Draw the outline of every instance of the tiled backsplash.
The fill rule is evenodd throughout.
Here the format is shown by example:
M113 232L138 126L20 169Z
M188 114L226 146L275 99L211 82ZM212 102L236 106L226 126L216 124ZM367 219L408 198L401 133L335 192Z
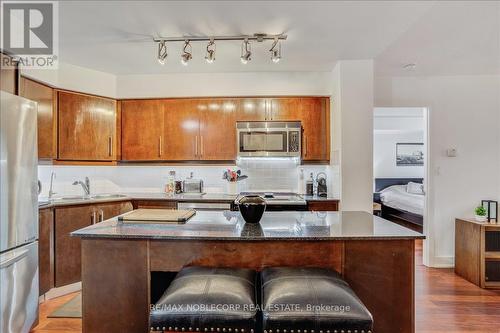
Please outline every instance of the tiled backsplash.
M248 179L238 182L238 191L282 191L299 192L299 178L301 168L306 179L312 171L315 177L318 172L326 172L328 179L329 191L331 195L335 195L335 189L332 188L331 175L333 170L333 177L337 172L331 166L323 165L317 165L297 166L294 162L277 160L263 161L242 161L238 166L232 165L208 166L199 165L193 166L146 166L140 165L100 166L64 166L42 165L38 167L39 173L39 178L42 183L42 197L48 196L51 172L55 172L56 176L53 190L59 195L73 195L82 194L82 188L71 184L76 180L82 180L87 176L91 180L91 194L102 193L162 192L170 171L175 170L177 179L182 180L189 176L192 171L196 179L203 179L206 192L219 193L227 192L227 181L222 179L223 171L228 169L241 169L242 174L248 175Z

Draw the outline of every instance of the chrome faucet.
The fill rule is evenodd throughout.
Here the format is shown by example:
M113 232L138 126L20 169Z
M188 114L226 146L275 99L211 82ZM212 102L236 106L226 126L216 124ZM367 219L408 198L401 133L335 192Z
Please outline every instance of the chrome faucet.
M86 197L90 196L90 182L88 177L85 177L85 182L79 181L81 180L73 182L72 186L73 185L81 185L85 194Z
M48 195L48 199L51 200L54 194L58 194L57 193L53 191L53 183L56 176L55 172L52 172L51 175L50 182L50 186Z

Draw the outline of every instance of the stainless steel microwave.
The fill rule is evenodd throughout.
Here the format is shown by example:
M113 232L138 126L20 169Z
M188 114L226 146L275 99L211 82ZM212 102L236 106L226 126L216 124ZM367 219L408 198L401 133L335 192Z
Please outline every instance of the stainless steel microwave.
M238 157L296 157L300 158L301 154L301 121L288 122L272 121L252 121L250 122L236 122L237 138L237 145Z

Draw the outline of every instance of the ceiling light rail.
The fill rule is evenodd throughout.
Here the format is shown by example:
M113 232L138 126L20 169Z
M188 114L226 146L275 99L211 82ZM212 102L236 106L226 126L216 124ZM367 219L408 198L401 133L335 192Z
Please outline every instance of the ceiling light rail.
M188 40L192 42L207 41L205 42L214 41L245 41L243 40L262 42L268 40L286 40L288 35L282 34L275 35L267 34L263 34L257 33L253 35L244 35L222 36L193 36L171 37L154 37L153 40L155 42L184 42Z
M182 64L187 66L192 57L192 49L191 42L208 42L206 49L206 54L205 59L208 64L215 62L215 56L216 46L215 41L242 41L240 59L243 64L247 64L251 59L252 53L250 41L263 42L269 40L273 41L270 51L271 55L271 59L274 63L278 63L282 57L281 50L281 41L287 39L287 35L282 34L276 35L262 34L258 33L253 35L219 36L194 36L172 37L161 37L153 38L154 42L158 43L157 61L162 65L166 64L167 52L166 42L185 42L181 56L181 60Z

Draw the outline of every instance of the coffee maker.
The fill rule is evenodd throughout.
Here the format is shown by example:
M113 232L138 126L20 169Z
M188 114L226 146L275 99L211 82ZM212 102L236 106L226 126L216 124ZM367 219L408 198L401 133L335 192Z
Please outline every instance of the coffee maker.
M323 172L319 172L316 177L317 187L317 196L322 197L326 197L327 195L327 183L326 174Z

